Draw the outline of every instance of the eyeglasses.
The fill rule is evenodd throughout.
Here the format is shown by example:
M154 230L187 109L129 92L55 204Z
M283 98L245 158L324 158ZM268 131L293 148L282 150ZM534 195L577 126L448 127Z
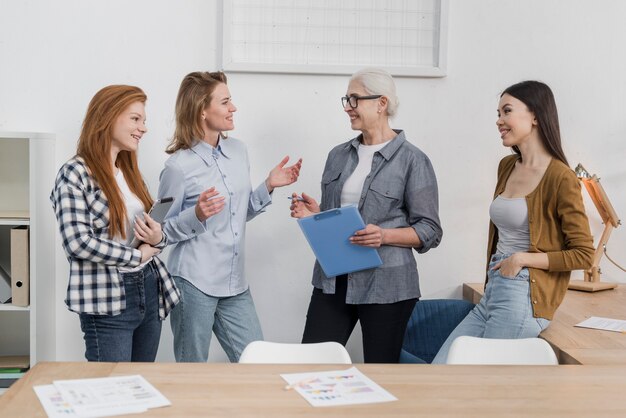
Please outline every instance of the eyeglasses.
M376 95L360 96L350 95L352 96L347 96L341 97L341 101L344 108L349 104L352 109L356 109L358 106L358 101L361 100L366 100L377 99L383 96L381 95Z

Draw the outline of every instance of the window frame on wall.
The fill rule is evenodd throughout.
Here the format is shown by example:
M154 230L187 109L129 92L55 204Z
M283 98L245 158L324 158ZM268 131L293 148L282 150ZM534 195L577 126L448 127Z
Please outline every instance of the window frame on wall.
M384 68L394 76L415 77L445 77L447 73L447 40L448 0L333 0L329 2L298 0L222 0L221 5L221 43L218 53L222 69L229 72L322 74L351 74L359 69L372 66ZM428 53L421 54L432 61L424 63L413 60L397 64L392 60L362 60L357 52L367 46L368 42L354 45L333 39L333 45L281 36L279 42L262 40L271 34L275 37L285 20L284 13L293 4L292 13L299 12L298 18L302 19L305 12L308 32L308 22L313 22L311 31L316 30L318 34L333 30L336 32L347 26L351 30L364 34L371 30L370 39L375 39L377 43L371 43L370 57L377 55L372 51L382 52L386 57L392 53L385 53L385 48L406 48L414 57L421 53L416 49L424 48ZM360 13L369 11L386 17L393 13L402 13L402 19L410 26L399 28L390 18L376 20L374 24L363 28L352 22L336 23L339 17L349 15L351 6L358 22ZM308 55L303 59L303 49L317 52L332 48L346 48L349 53L340 52L338 60L328 59L322 63ZM276 54L267 52L270 46L291 52L275 58ZM422 12L419 5L430 5L431 11ZM396 37L388 34L402 32L400 46ZM419 23L408 17L424 20L424 28L420 29ZM339 16L332 16L333 11L329 4L333 4ZM424 38L427 42L424 46L418 45ZM327 25L327 20L335 20ZM302 34L300 28L294 30ZM323 15L320 24L320 11ZM333 54L326 53L325 58ZM242 58L247 53L247 58Z

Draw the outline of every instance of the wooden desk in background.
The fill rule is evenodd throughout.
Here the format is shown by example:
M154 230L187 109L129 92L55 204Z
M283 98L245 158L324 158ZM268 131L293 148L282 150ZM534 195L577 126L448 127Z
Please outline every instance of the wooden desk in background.
M554 349L561 364L617 364L626 365L626 334L607 331L574 327L574 325L592 316L620 319L626 319L626 285L620 285L615 289L592 293L568 290L563 302L557 311L550 326L539 336L551 344ZM463 298L477 304L483 293L483 283L465 283L463 287Z
M127 416L132 418L149 417L291 417L300 416L347 417L386 417L390 416L423 417L495 417L510 416L555 417L626 416L626 402L622 396L626 391L626 366L462 366L393 364L389 365L357 364L357 368L396 397L399 401L377 404L316 408L309 405L296 391L284 391L285 383L278 374L285 373L338 370L351 367L347 365L283 365L160 363L51 363L43 362L38 364L0 398L0 414L4 417L46 417L32 386L50 384L53 380L140 374L172 402L172 406L154 409L142 414Z

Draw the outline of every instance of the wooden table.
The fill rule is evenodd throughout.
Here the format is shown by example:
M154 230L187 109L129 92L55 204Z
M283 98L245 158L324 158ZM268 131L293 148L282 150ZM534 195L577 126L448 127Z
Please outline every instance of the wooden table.
M409 417L497 417L510 416L555 417L626 416L626 366L507 366L385 365L357 364L358 369L398 398L395 402L379 404L317 408L310 406L296 391L284 391L285 382L280 378L279 373L288 373L337 370L350 367L335 365L290 365L135 363L44 363L38 364L0 398L0 415L4 417L45 417L45 413L32 389L33 385L51 384L53 380L138 374L142 375L172 402L172 406L150 410L142 415L128 415L135 418L142 416L159 417L285 417L306 416L341 417L349 416L368 417L404 416Z
M614 332L574 327L574 325L592 316L605 317L616 319L626 319L626 285L620 285L615 289L592 293L568 290L563 302L557 311L550 326L540 336L550 343L555 350L561 364L617 364L626 365L626 334ZM463 298L477 304L483 293L483 283L472 283L463 285Z

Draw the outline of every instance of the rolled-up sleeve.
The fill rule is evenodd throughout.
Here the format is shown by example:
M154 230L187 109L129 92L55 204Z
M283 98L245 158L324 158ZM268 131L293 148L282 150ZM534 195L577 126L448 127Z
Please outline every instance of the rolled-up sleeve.
M408 221L411 226L416 232L422 245L416 249L418 253L425 253L430 249L438 246L441 240L443 233L439 217L438 192L437 180L430 160L424 155L420 158L414 160L408 173L404 199L408 215Z

